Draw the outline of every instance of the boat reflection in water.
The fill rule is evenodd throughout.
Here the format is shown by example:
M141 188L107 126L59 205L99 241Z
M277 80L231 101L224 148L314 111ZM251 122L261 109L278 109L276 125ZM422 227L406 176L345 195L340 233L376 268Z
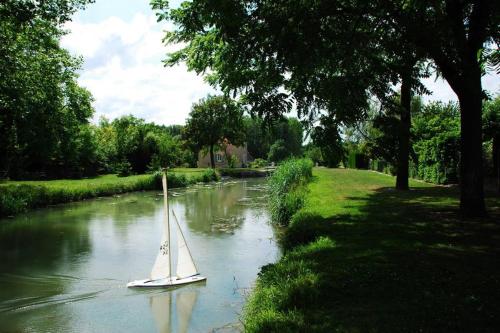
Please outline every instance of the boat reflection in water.
M198 296L198 292L194 290L190 290L188 291L180 291L173 293L169 291L154 295L150 299L151 308L158 332L163 333L179 332L182 333L188 332L189 327L194 306Z

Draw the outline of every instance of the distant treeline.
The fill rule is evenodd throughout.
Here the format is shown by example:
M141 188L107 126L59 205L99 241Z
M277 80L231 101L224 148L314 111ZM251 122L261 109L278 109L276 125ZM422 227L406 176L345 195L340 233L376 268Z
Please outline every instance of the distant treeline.
M86 119L69 126L62 120L51 124L52 130L45 135L41 133L33 137L27 128L16 128L17 145L5 146L0 147L2 157L0 168L3 178L22 179L80 178L101 174L116 173L123 176L157 170L163 166L196 167L198 153L189 137L185 135L183 126L179 125L164 126L148 123L129 114L110 121L102 117L97 125L89 124ZM302 143L303 131L302 124L295 118L284 119L270 125L257 118L247 116L243 118L245 128L243 141L247 143L248 151L253 158L278 162L291 156L300 156L302 152ZM34 131L40 128L33 119Z

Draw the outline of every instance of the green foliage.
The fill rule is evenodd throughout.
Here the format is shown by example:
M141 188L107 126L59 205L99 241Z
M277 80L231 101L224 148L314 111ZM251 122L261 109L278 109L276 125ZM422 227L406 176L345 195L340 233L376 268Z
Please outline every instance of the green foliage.
M487 174L497 177L498 186L498 190L500 193L500 96L498 96L491 101L486 102L484 106L483 121L483 127L484 139L490 143L486 142L486 148L492 153L484 155L486 160L485 163L487 167L486 170Z
M81 61L73 57L58 44L63 33L61 25L70 18L73 12L89 1L50 0L41 2L21 1L4 1L0 3L0 69L0 133L0 173L14 178L27 177L53 177L70 176L74 177L95 174L94 168L89 166L94 157L90 155L86 143L90 143L88 133L88 119L93 115L92 97L88 91L77 84L77 74Z
M323 160L322 153L320 148L313 145L314 144L310 144L305 147L304 156L309 159L312 160L315 165L318 164L323 164Z
M314 128L311 136L315 147L318 147L321 153L321 159L324 164L329 167L337 167L344 158L345 152L342 146L342 138L340 137L339 124L332 118L323 116L320 120L320 124Z
M112 175L99 176L95 178L76 180L30 181L0 183L0 216L8 216L27 211L27 210L52 205L102 196L107 196L119 193L144 190L161 190L162 172L155 172L154 174L138 175L123 177ZM168 188L183 187L200 182L209 182L219 180L219 175L212 169L175 169L168 173Z
M491 140L496 136L500 135L500 95L491 100L484 103L483 122L483 129L485 140Z
M293 332L320 331L320 329L310 327L306 314L310 304L322 304L322 288L320 275L312 269L304 257L308 257L316 253L334 249L336 245L331 239L323 237L305 246L299 247L284 256L278 263L268 265L263 267L254 290L245 307L244 312L245 332Z
M269 179L270 207L272 221L277 224L284 225L288 224L292 215L302 207L304 203L305 193L304 185L311 179L313 163L308 159L290 159L279 165Z
M236 145L241 144L244 138L243 127L243 110L236 102L224 96L210 96L201 100L193 106L188 118L185 130L185 136L198 150L203 149L207 149L211 155L211 161L214 162L213 155L213 150L216 145L220 145L227 141L232 144Z
M367 169L369 165L368 157L364 154L356 151L350 151L348 155L348 168L355 169Z
M437 102L433 102L424 107L423 111L414 117L412 134L414 138L414 143L413 145L415 153L418 158L418 162L414 167L413 171L417 178L427 181L439 184L456 183L458 179L459 151L460 145L460 114L456 105L452 103L444 104Z
M291 155L287 149L285 143L286 142L282 139L277 139L271 146L268 155L268 160L272 161L273 162L279 162L288 158L292 156Z
M377 159L373 160L370 160L370 169L373 170L387 174L391 175L395 175L396 171L394 167L389 163L385 161L381 160L375 160ZM416 176L414 175L410 175L415 178Z
M116 165L115 169L118 176L119 177L125 177L130 176L133 172L131 164L126 160L122 160L121 162Z
M167 43L184 45L181 49L168 55L165 63L172 66L184 61L188 68L199 73L209 73L206 80L226 93L243 94L242 99L258 114L276 119L295 106L299 115L315 119L319 112L324 110L327 117L340 123L353 123L364 117L371 96L385 99L399 82L404 81L405 100L410 90L419 93L429 92L418 80L430 74L426 67L434 66L455 91L465 107L462 111L471 121L464 121L462 128L471 133L480 133L480 119L483 94L480 77L490 67L499 68L497 44L500 19L495 1L386 1L378 0L367 2L363 0L275 1L244 0L231 2L204 0L183 3L177 8L170 8L167 0L153 0L151 4L160 20L169 20L174 27L164 39ZM475 135L462 133L465 140L461 146L463 161L475 159L474 163L463 163L462 191L469 194L463 196L462 208L464 212L477 211L477 216L484 213L483 183L475 178L481 174L481 143ZM408 119L405 115L401 132L401 165L406 166Z
M153 176L147 175L142 175L123 178L116 178L116 176L105 176L93 179L66 181L28 182L25 183L0 185L0 216L8 216L27 211L27 210L62 203L81 200L94 197L111 195L119 193L142 190L152 190L158 188Z
M245 135L245 139L247 146L248 151L251 156L256 159L259 158L267 158L270 146L271 136L269 129L260 117L244 117Z
M266 167L268 163L267 160L260 158L256 158L254 161L250 162L250 167L253 168L262 168Z
M230 155L228 159L228 164L229 168L235 168L239 161L238 157L235 155Z
M245 137L245 141L247 144L247 148L250 154L254 158L268 158L272 144L279 140L282 152L279 153L285 157L280 157L280 160L286 157L292 156L299 157L302 151L303 133L304 130L302 124L295 118L284 118L273 121L265 121L257 117L253 118L245 117L244 122L246 130ZM276 145L273 149L277 149Z
M281 242L286 252L287 251L299 245L310 243L326 233L330 226L328 222L323 219L319 214L306 211L299 211L291 217L291 221L286 232L285 233Z
M131 169L130 173L143 173L147 171L153 172L165 167L172 167L186 164L192 165L193 153L190 148L182 140L179 135L173 136L169 133L178 133L179 127L168 127L156 125L153 123L146 123L143 119L139 119L131 115L127 115L116 119L111 122L104 118L101 119L98 126L95 130L95 135L100 145L96 148L99 164L100 172L120 172L122 169L122 162L127 161L130 165Z
M215 181L216 181L220 179L218 175L214 169L209 168L204 171L201 176L201 179L196 181L206 182Z

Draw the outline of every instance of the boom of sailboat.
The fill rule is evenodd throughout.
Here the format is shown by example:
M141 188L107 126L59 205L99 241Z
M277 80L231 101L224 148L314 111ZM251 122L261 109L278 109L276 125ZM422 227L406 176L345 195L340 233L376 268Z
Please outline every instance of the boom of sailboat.
M163 287L176 286L206 280L206 277L201 276L198 271L195 264L174 211L172 212L177 230L177 264L174 276L171 267L172 260L171 243L171 230L169 220L169 210L167 192L167 181L166 172L163 172L162 182L164 203L163 232L158 254L151 272L150 278L129 282L126 287Z

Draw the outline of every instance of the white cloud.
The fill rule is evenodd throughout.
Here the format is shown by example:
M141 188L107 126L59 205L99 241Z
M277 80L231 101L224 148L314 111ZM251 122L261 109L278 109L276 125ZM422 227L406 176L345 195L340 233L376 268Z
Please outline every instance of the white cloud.
M432 94L424 97L424 101L441 101L445 102L452 101L458 101L457 97L455 93L444 79L440 78L431 77L422 81L426 88L433 92ZM500 76L493 73L489 73L482 78L482 83L483 89L489 93L494 96L500 93Z
M71 32L63 38L62 45L76 55L83 55L85 62L79 82L90 90L95 98L96 119L103 115L111 119L127 114L131 114L159 124L184 124L192 104L209 93L216 93L200 77L191 72L183 65L165 68L161 62L167 52L173 50L175 46L165 47L161 41L165 27L157 23L154 16L137 13L129 23L120 18L112 16L96 23L87 23L76 21L68 23L66 28Z

